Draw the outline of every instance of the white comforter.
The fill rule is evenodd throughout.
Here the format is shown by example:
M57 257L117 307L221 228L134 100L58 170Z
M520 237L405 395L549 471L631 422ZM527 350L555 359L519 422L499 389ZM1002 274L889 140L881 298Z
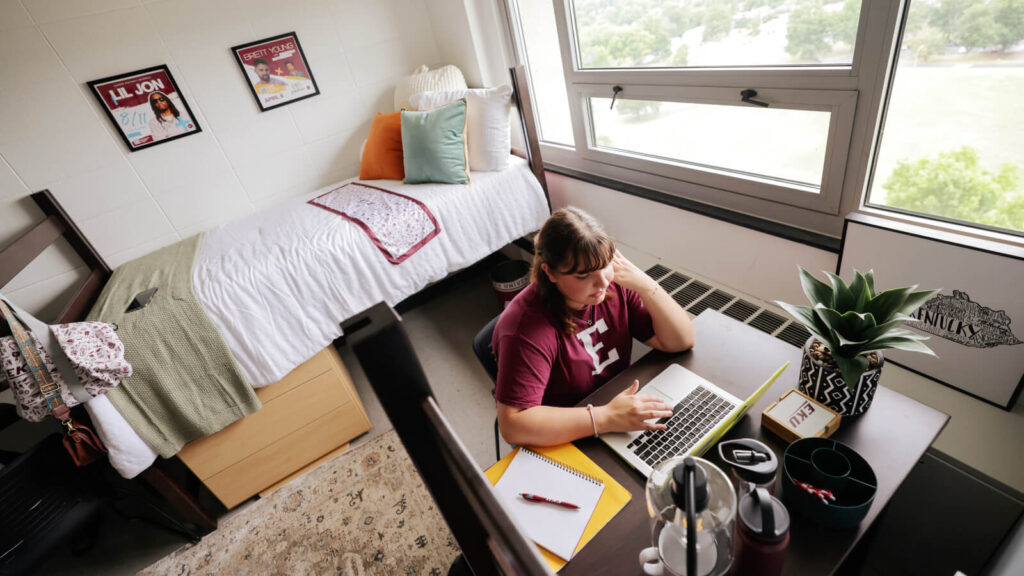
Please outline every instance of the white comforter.
M442 232L401 264L391 264L360 227L332 213L304 202L339 186L341 182L205 233L192 271L196 296L221 332L244 374L255 388L275 383L341 335L339 322L383 300L393 305L452 272L467 267L515 239L538 229L549 213L544 194L524 159L512 156L509 168L501 172L473 172L470 185L405 185L398 181L372 181L373 185L406 195L423 202L436 218ZM109 446L111 464L126 478L132 478L155 461L156 456L103 395L85 404L103 441Z

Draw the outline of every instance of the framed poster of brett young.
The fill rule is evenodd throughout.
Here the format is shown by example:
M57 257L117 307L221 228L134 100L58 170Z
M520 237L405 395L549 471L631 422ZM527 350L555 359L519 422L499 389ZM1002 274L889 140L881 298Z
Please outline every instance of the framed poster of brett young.
M98 100L130 150L134 151L200 132L200 127L166 64L88 82L89 89Z
M233 47L232 51L261 110L264 111L317 95L319 91L295 32L283 34Z
M854 270L875 270L876 292L893 287L918 285L920 289L942 288L939 293L920 307L905 327L931 337L925 342L938 357L895 350L885 351L885 359L1002 408L1011 409L1024 383L1024 249L981 239L967 238L928 228L861 214L850 214L845 221L837 274L848 279Z

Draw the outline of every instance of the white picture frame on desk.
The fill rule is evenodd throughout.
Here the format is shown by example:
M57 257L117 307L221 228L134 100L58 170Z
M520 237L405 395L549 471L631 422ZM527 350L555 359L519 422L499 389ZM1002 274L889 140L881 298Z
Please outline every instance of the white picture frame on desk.
M906 327L931 337L925 342L938 356L894 350L885 350L885 361L894 363L1004 409L1010 409L1024 386L1024 300L1021 296L1024 283L1024 250L981 239L971 239L932 229L861 214L851 214L845 219L839 260L836 272L841 278L852 278L854 270L875 272L876 292L895 287L918 285L919 290L941 288L940 293L924 304L915 315L920 321L906 323Z

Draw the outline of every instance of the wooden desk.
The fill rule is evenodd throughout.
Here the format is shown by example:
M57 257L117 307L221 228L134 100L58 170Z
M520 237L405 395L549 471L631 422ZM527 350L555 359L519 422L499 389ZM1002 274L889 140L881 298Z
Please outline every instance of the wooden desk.
M947 422L949 416L881 386L870 409L860 417L844 419L834 438L854 448L871 464L878 478L878 491L867 517L856 527L839 530L825 529L793 513L784 574L794 575L834 573ZM696 345L693 350L673 356L653 351L579 404L604 404L636 379L645 384L670 363L676 362L738 396L745 399L788 359L789 367L742 420L727 434L725 438L754 437L773 448L781 461L775 494L781 497L781 462L786 443L760 426L760 413L789 388L796 388L802 350L709 309L695 319ZM651 545L650 525L645 500L645 478L619 458L600 439L586 438L574 443L632 493L632 500L559 574L564 575L615 575L642 574L638 561L639 550ZM703 456L723 467L714 446Z

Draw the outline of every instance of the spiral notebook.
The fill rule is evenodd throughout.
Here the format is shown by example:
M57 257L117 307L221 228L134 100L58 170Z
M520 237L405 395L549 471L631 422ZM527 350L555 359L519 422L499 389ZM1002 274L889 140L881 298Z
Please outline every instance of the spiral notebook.
M496 494L517 523L533 541L564 560L571 559L605 489L605 484L601 479L542 455L527 448L520 448L494 487ZM522 498L521 493L535 494L548 498L572 503L580 508L575 509L539 502L532 502Z

